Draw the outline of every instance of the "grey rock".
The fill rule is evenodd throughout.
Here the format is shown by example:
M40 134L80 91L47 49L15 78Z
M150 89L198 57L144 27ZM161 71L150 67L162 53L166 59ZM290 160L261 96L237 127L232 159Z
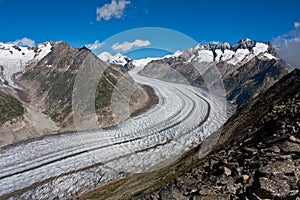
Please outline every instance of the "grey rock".
M268 165L261 168L261 172L265 174L271 175L286 174L290 174L294 173L296 167L293 161L289 160L285 160L287 161L277 161L274 163L269 163Z
M285 197L289 195L290 191L290 187L286 180L283 180L275 176L271 179L265 178L260 178L259 181L262 190L267 192L271 194L272 196L277 197Z
M281 145L279 146L283 152L288 153L300 153L300 145L296 143L287 141L286 141Z

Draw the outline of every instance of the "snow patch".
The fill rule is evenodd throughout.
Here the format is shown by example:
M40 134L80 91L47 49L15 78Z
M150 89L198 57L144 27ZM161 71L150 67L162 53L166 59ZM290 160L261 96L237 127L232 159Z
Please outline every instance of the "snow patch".
M248 62L253 59L256 55L255 54L251 54L246 57L246 62Z
M209 50L202 50L198 51L198 58L197 56L198 62L213 62L213 56L214 58L213 53L213 52Z
M248 49L238 49L235 54L233 58L227 62L230 64L235 65L239 63L250 53Z
M188 62L192 62L192 61L195 57L194 53L187 61Z
M164 56L163 58L177 57L178 57L183 54L183 52L178 50L173 54Z
M263 43L256 43L255 47L253 47L253 51L256 56L260 54L261 53L263 53L267 51L268 49L268 45L267 45Z
M220 60L223 54L222 50L218 49L216 49L215 52L217 55L215 58L215 62L220 62Z
M140 59L138 60L134 60L133 63L136 67L140 68L145 66L150 62L154 60L158 60L163 58L153 58L149 57L147 58Z
M266 57L271 60L272 59L278 60L276 57L269 53L264 53L263 55Z
M45 57L45 56L51 52L52 46L50 42L46 42L48 43L40 44L38 45L39 53L36 54L35 59L39 61L40 60Z
M230 59L234 56L235 52L231 50L225 49L221 59L221 61L226 61Z

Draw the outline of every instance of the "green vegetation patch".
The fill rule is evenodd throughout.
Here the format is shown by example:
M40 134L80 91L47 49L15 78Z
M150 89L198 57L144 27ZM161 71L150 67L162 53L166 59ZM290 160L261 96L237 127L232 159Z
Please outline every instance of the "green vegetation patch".
M22 105L18 100L11 96L7 94L0 90L0 124L2 124L9 120L19 116L23 115L24 111L24 109Z

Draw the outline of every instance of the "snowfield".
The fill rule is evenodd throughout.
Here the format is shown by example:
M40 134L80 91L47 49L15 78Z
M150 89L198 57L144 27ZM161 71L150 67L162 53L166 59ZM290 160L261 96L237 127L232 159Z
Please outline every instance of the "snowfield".
M12 79L14 74L24 71L25 67L29 62L33 62L41 60L44 57L49 53L51 52L52 45L51 42L47 42L42 44L37 45L35 48L21 47L15 46L17 45L2 43L0 41L0 67L0 80L1 82L7 81L8 85L15 87L15 85ZM4 68L2 72L1 68Z
M234 66L239 66L248 62L255 57L257 57L260 59L278 59L269 53L269 45L261 42L256 42L254 46L250 48L251 52L250 50L244 46L237 49L232 49L229 43L219 43L223 47L219 47L216 49L212 49L212 47L197 45L194 47L183 52L184 58L189 62L209 62L207 63L213 62L217 63L222 62L226 62ZM245 46L245 43L249 42L252 40L246 39L240 43Z
M23 142L0 149L0 199L6 198L15 199L64 199L75 195L86 190L96 187L113 180L135 173L146 171L161 163L167 159L171 159L196 146L207 136L220 128L227 119L226 104L222 99L198 88L180 84L166 82L159 80L140 76L136 73L144 66L141 65L129 73L139 83L148 85L155 89L160 103L141 115L131 118L117 127L105 130L67 133L49 136Z

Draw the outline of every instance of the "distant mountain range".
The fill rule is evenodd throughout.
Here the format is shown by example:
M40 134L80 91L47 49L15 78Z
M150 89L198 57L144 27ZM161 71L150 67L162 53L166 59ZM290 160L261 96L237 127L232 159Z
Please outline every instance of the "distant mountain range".
M258 95L276 82L284 75L288 73L289 68L283 61L278 58L275 50L269 42L264 43L253 41L249 39L244 39L233 45L226 43L216 43L204 45L199 44L192 48L186 50L181 54L175 57L166 58L149 62L140 73L142 75L169 81L180 82L187 82L194 86L205 88L218 88L220 83L219 80L222 78L227 95L227 99L239 107ZM221 77L212 70L211 64L216 66Z
M165 57L149 57L136 60L130 58L121 54L122 53L118 53L114 55L112 55L108 52L103 52L97 56L104 61L112 64L116 64L124 66L125 68L129 70L135 67L136 66L144 66L148 63L154 60L160 60L166 58L176 57L182 54L182 52L181 51L177 51L173 54L164 56Z
M99 58L104 61L112 64L120 64L118 65L126 66L128 63L132 61L133 60L129 58L126 56L121 55L123 54L118 53L115 55L114 56L112 55L108 52L103 52L97 56L99 57Z

